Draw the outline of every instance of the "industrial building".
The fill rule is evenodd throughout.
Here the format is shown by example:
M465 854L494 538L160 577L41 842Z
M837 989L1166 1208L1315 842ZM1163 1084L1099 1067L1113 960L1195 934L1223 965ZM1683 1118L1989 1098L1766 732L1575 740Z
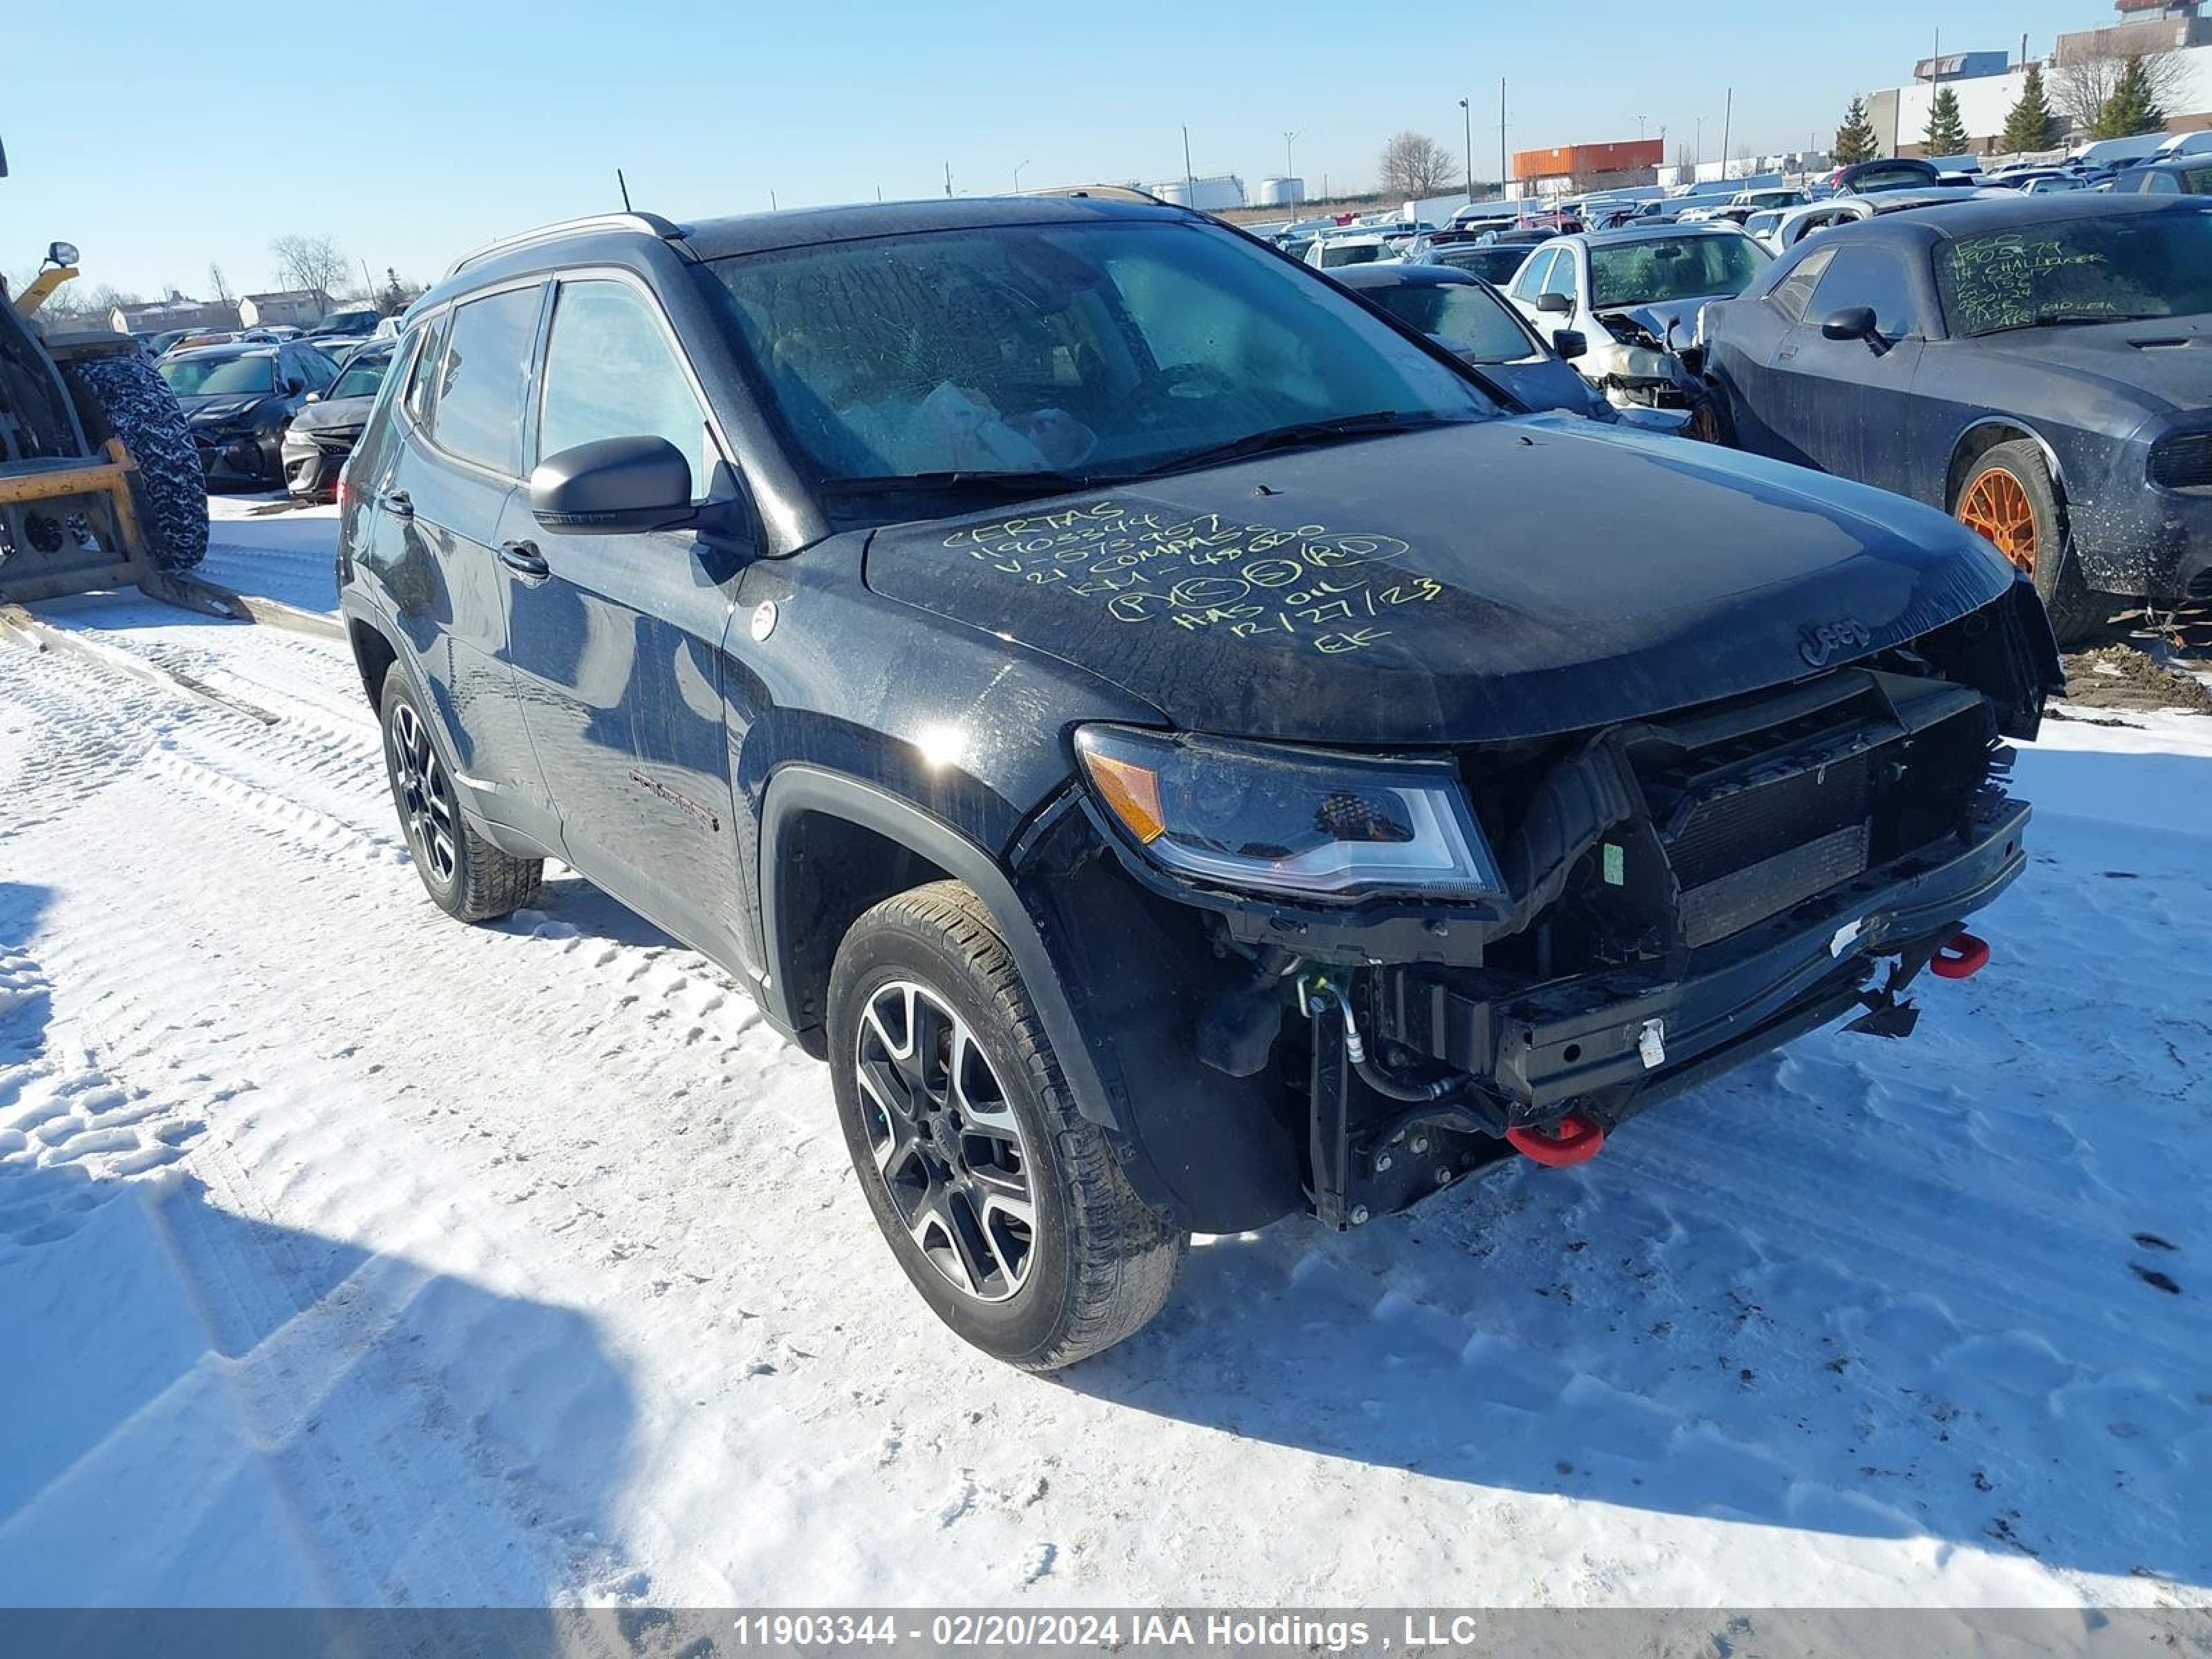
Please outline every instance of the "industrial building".
M1652 173L1664 160L1664 140L1641 139L1609 143L1575 144L1520 151L1511 158L1511 176L1520 195L1559 196L1650 183Z
M2060 92L2054 78L2069 65L2094 59L2154 52L2172 52L2179 62L2176 88L2165 99L2169 131L2184 131L2212 127L2212 23L2199 16L2196 0L2115 0L2116 24L2060 34L2051 58L2042 60L2047 96L2057 106ZM1939 87L1954 94L1974 153L1994 154L2008 115L2021 96L2027 64L1995 52L1972 52L1921 61L1911 84L1866 94L1866 108L1883 155L1920 156L1932 101ZM1948 66L1959 60L1982 66L1993 58L2002 62L1998 70L1954 71Z

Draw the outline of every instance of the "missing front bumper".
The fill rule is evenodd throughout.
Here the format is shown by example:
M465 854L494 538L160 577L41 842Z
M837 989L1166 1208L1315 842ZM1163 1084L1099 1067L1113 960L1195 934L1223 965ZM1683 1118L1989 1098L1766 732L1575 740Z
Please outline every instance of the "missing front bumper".
M1531 988L1505 988L1482 970L1410 965L1370 969L1362 985L1366 1038L1395 1064L1455 1077L1460 1087L1431 1109L1377 1097L1346 1059L1343 1018L1328 1011L1312 1019L1310 1159L1315 1207L1323 1222L1340 1228L1401 1208L1511 1154L1502 1137L1511 1127L1555 1123L1570 1110L1610 1130L1650 1105L1852 1012L1889 1000L1873 983L1883 962L1899 957L1914 973L1968 915L1989 903L2022 872L2028 807L1991 791L1976 804L1967 830L1868 872L1721 942L1686 954L1677 972L1627 969L1578 975Z

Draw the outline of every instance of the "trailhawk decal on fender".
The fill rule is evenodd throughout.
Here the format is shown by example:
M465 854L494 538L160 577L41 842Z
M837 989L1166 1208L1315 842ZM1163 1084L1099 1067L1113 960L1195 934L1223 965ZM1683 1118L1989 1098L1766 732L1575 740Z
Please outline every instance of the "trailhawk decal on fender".
M1118 622L1159 623L1193 631L1221 628L1235 637L1307 646L1326 656L1363 650L1389 636L1387 620L1396 607L1431 604L1444 589L1431 577L1395 568L1411 550L1407 541L1386 535L1335 532L1316 523L1285 527L1242 522L1208 512L1179 518L1109 500L1062 511L1011 518L954 532L943 544L1007 574L1095 601Z

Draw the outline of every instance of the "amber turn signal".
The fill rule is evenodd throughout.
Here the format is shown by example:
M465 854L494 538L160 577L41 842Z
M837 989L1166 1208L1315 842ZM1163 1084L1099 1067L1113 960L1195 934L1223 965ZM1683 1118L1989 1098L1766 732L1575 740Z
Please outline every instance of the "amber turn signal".
M1139 843L1151 843L1164 832L1165 823L1161 805L1158 773L1134 763L1092 750L1083 757L1092 782L1103 801Z

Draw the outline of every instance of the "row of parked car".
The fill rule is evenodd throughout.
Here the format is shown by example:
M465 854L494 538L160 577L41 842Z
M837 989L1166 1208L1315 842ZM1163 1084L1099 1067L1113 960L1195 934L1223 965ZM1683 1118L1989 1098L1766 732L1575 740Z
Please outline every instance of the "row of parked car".
M327 500L390 361L398 325L373 309L335 313L312 329L263 328L194 333L182 331L142 342L156 358L157 371L179 400L210 488L286 489L298 501Z
M1807 204L1832 216L1802 224L1779 249L1728 222L1648 224L1547 237L1532 246L1438 250L1432 264L1371 264L1330 274L1460 353L1528 404L1674 431L1877 485L1942 508L1981 533L2033 579L2063 642L2080 641L2111 616L2118 598L2165 606L2212 599L2212 204L2144 189L2106 194L1887 191ZM1516 261L1504 278L1447 267L1480 256ZM2212 167L2209 157L2132 169L2138 179ZM1519 328L1501 324L1473 290L1511 307ZM1568 388L1552 364L1572 364L1584 384Z

